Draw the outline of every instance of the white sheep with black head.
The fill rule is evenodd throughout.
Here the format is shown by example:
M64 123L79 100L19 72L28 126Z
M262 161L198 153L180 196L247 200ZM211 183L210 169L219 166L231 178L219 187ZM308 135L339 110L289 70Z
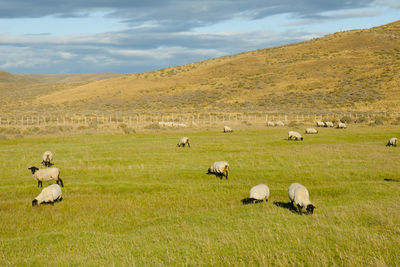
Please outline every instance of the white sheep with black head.
M207 173L208 175L213 174L220 178L221 179L225 176L227 180L228 178L229 166L228 162L224 161L215 161L212 166L209 168Z
M259 203L264 201L267 202L270 194L270 191L268 186L264 184L260 184L251 188L250 192L249 193L249 197L241 200L241 201L244 205L247 204Z
M50 151L45 151L42 156L42 163L45 167L49 167L53 165L55 165L51 162L53 159L53 153Z
M295 183L291 184L288 190L289 199L291 200L291 203L294 209L294 204L296 204L299 214L302 215L302 208L305 207L307 212L306 214L313 214L315 207L310 201L309 198L309 193L306 187L298 183Z
M185 145L189 145L187 146L190 147L189 138L187 137L182 137L177 145L179 147L185 147Z
M45 181L49 181L54 180L63 187L64 186L63 183L62 179L60 177L60 170L57 168L50 168L40 169L34 166L33 166L29 168L28 168L31 172L33 176L38 182L38 187L42 187L42 182Z
M39 195L32 201L32 206L35 206L43 204L52 204L53 206L54 202L57 202L62 201L62 192L61 187L57 184L53 184L49 186L44 188L43 189Z

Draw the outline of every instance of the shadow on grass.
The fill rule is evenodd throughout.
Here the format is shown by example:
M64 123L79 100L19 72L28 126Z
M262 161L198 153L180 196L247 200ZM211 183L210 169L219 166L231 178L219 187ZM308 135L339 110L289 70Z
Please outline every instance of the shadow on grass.
M385 178L384 181L393 182L400 182L400 180L398 179L393 179Z
M298 213L297 209L290 203L292 202L282 202L274 201L273 203L275 206L280 207L286 209L287 209L293 213Z

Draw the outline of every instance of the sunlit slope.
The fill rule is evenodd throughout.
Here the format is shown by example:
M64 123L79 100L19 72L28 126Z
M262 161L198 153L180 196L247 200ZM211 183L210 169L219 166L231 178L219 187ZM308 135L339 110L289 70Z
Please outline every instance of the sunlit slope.
M400 20L390 24L365 30L356 30L332 34L318 39L291 45L259 50L151 72L88 82L64 84L37 96L31 104L41 106L50 105L59 107L61 103L70 110L99 110L107 106L108 110L122 111L131 110L167 110L171 111L182 110L206 110L233 111L243 110L278 111L325 111L344 110L377 111L399 110L400 101Z

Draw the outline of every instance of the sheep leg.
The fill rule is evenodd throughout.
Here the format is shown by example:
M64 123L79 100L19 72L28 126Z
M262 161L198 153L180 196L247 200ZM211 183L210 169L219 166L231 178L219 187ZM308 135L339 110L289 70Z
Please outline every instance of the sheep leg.
M297 207L298 207L299 214L302 215L302 208L298 203Z
M225 176L227 181L228 178L228 171L226 171L226 172Z
M188 147L190 147L190 143L188 141Z
M62 188L63 186L64 188L63 182L61 178L60 177L57 181L57 185L59 181L60 183Z
M40 181L38 181L38 187L40 187Z

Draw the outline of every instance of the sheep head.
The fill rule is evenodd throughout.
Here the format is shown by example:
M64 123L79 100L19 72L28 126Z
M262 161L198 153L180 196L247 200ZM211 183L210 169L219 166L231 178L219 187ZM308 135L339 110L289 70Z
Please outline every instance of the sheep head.
M30 170L32 173L33 174L38 170L40 169L34 166L31 167L27 169Z

